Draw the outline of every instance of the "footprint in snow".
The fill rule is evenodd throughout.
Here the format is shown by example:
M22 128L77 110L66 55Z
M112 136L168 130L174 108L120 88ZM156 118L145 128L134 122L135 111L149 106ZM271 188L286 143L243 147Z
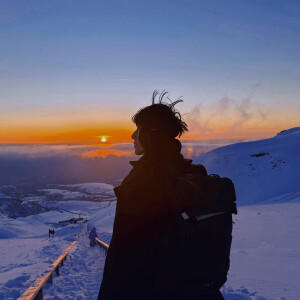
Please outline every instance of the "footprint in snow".
M23 275L21 276L20 276L14 279L8 280L4 285L4 286L9 288L19 286L23 286L26 282L29 278L30 280L30 275Z

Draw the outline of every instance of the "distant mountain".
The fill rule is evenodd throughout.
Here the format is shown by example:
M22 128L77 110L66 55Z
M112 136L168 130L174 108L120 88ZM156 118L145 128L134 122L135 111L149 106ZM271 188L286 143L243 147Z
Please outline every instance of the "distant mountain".
M300 196L300 126L282 131L273 138L249 142L239 143L221 147L201 155L194 160L194 163L201 163L207 168L208 172L218 174L223 177L230 177L236 185L237 199L238 204L246 205L253 204L271 202L269 203L293 201Z
M24 217L49 211L50 210L36 203L32 202L28 202L17 199L10 198L8 199L0 199L0 214L1 218L7 217L12 218Z

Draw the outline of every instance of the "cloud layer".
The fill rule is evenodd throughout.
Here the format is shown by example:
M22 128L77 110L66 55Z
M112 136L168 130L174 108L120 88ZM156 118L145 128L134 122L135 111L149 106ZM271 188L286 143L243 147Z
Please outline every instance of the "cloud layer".
M126 176L131 168L132 168L128 161L140 159L134 153L132 143L121 143L105 147L101 147L96 145L80 144L35 145L4 145L0 146L0 185L43 185L55 183L58 184L67 184L87 182L97 182L114 183ZM182 152L185 157L193 158L220 145L214 144L206 145L206 144L194 142L183 143Z

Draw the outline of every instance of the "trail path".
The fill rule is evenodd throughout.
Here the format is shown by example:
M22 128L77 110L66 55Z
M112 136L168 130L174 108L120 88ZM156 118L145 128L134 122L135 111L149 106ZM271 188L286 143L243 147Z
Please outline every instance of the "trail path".
M97 299L98 294L102 277L103 269L105 260L105 256L98 246L90 247L89 240L85 231L85 227L83 225L79 238L77 239L77 243L68 255L66 261L64 261L64 265L59 269L60 273L58 278L54 272L53 284L47 284L44 289L44 299L83 299L90 300Z

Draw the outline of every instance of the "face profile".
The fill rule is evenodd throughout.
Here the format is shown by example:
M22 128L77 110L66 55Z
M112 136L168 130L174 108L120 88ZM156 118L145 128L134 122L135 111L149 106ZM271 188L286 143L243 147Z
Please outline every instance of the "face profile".
M134 145L135 153L136 155L140 155L144 154L144 149L141 144L139 140L140 127L137 127L137 128L133 133L131 136L132 139L134 139Z

